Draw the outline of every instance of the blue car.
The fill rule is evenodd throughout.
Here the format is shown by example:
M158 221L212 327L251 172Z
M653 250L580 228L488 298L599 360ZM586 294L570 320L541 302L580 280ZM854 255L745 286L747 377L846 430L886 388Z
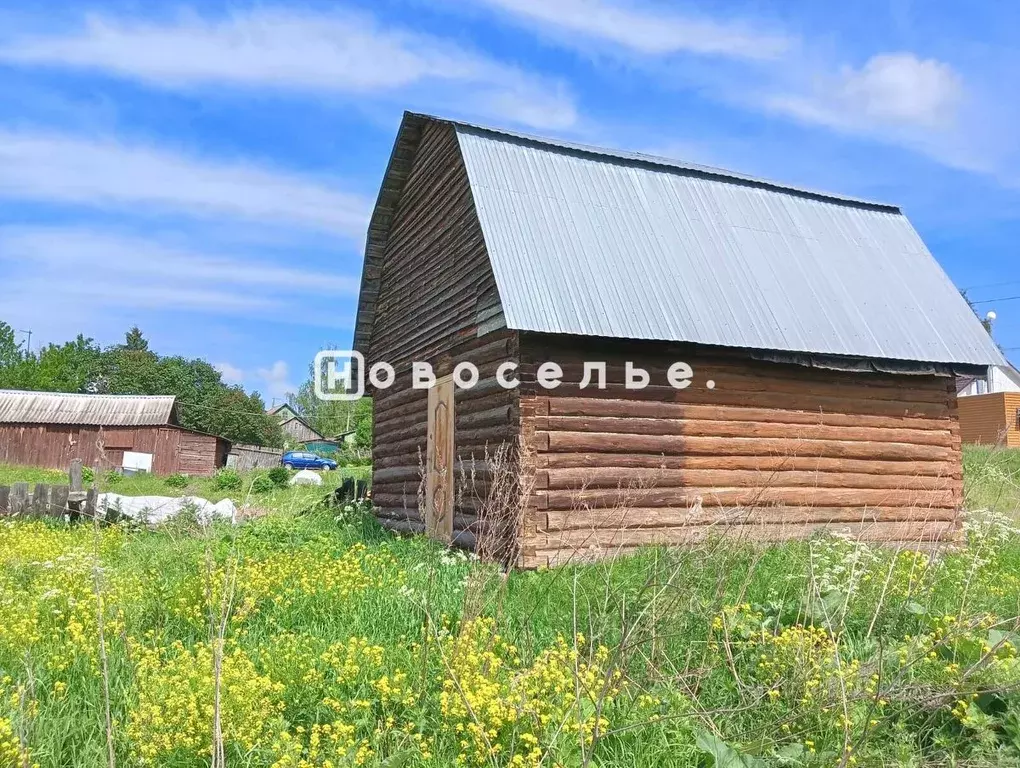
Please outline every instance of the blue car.
M291 451L283 454L281 458L281 464L288 469L334 470L338 467L335 461L321 457L313 453L298 451Z

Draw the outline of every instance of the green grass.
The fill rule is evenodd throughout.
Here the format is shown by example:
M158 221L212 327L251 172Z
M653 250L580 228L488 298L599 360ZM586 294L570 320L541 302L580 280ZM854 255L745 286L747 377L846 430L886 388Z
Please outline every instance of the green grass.
M238 502L248 502L262 507L274 508L288 504L291 499L315 499L325 491L335 488L347 478L353 478L363 482L370 480L372 467L341 467L334 471L319 473L323 480L323 486L317 488L313 487L289 488L264 494L253 493L251 489L252 480L257 476L266 474L266 469L242 473L242 486L237 489L218 489L214 477L190 477L187 485L179 488L168 485L165 477L149 474L113 477L114 473L100 472L97 481L101 491L133 496L198 496L215 502L228 497ZM11 485L22 480L31 483L68 483L68 475L65 471L0 464L0 485Z
M107 766L104 666L110 694L111 740L117 765L208 766L213 736L214 668L221 668L220 700L225 755L230 766L511 766L656 766L740 768L850 766L1000 766L1020 764L1020 535L1003 514L988 514L969 526L967 547L935 557L871 547L836 536L760 548L721 539L690 549L649 549L619 560L531 572L505 572L422 539L393 537L358 509L318 506L323 488L278 490L261 498L272 514L236 527L181 520L160 528L65 526L43 521L0 523L0 766ZM994 488L995 468L1014 459L967 451L968 492L1001 503L1011 490ZM152 493L158 478L125 478L115 490ZM185 490L215 497L209 480ZM223 627L223 663L215 663L219 627Z
M1020 449L993 448L982 446L966 445L963 450L965 495L968 508L975 510L982 509L990 509L1020 517Z

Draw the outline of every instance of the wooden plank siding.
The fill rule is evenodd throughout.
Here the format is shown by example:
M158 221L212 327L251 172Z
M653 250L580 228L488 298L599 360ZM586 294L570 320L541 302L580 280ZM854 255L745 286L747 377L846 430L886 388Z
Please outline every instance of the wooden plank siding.
M136 426L129 427L51 424L0 424L0 463L64 469L77 457L86 465L104 468L116 468L122 465L125 451L153 453L153 473L163 475L179 472L196 475L209 475L225 464L229 443L223 439L170 425Z
M517 392L496 386L494 375L499 362L516 358L516 334L492 325L491 298L496 289L455 134L450 126L431 124L425 126L414 162L396 210L380 266L380 280L367 363L384 361L396 366L397 378L390 388L374 392L373 502L383 524L395 530L421 532L425 528L418 508L427 432L427 390L411 388L411 362L431 362L437 377L449 374L457 362L470 361L477 365L482 376L474 388L455 391L455 453L458 459L454 512L454 542L470 547L474 544L480 522L478 510L490 487L484 458L517 433ZM480 320L488 324L480 333Z
M1018 421L1020 417L1020 393L999 392L958 398L961 430L961 437L964 443L999 445L1010 447L1020 447L1020 433Z
M807 536L822 525L835 524L871 540L915 543L956 537L962 496L960 441L954 381L949 377L847 373L756 361L741 353L677 344L589 340L521 333L519 342L521 355L521 429L534 454L533 490L526 518L521 560L525 567L553 564L579 556L602 555L656 542L689 543L723 532L761 540ZM584 360L607 361L607 389L579 388ZM684 391L667 385L666 370L675 361L688 362L695 370L694 384ZM548 391L535 384L538 364L550 360L564 368L563 385ZM651 384L643 390L625 389L625 360L651 372Z

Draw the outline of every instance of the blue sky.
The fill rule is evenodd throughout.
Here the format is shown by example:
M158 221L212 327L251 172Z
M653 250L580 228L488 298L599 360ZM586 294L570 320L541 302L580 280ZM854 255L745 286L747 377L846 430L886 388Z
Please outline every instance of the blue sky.
M977 301L1020 296L1020 55L1015 46L1020 10L1015 4L893 1L838 4L772 0L691 3L638 0L337 0L298 3L0 3L0 319L33 332L32 345L84 333L108 344L137 323L160 352L204 357L220 367L226 379L279 399L305 377L309 361L322 346L350 344L366 225L402 111L407 108L589 143L662 154L816 188L900 203L951 278ZM980 304L998 313L995 336L1016 362L1020 357L1020 299Z

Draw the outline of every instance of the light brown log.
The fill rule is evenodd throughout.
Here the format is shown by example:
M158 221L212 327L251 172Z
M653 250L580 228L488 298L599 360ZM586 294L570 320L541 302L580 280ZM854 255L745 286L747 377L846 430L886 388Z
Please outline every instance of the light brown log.
M579 468L611 471L615 468L750 470L767 471L788 471L851 472L871 474L894 474L960 478L962 474L959 463L928 461L890 461L800 456L669 456L661 454L590 453L544 453L535 455L535 464L538 469Z
M593 469L556 469L542 471L539 488L558 489L651 488L684 487L795 487L889 489L910 490L946 490L954 487L953 477L943 477L836 472L727 470L597 468Z
M690 526L654 529L608 529L559 531L535 536L534 544L538 553L551 550L596 548L600 550L656 544L692 544L722 536L736 540L753 541L771 541L805 538L822 529L849 534L864 542L928 542L954 538L959 528L954 521L908 522L818 523L763 525L756 524L721 526Z
M743 525L748 524L796 525L814 523L894 522L901 521L957 521L960 513L955 509L938 509L911 507L798 507L776 506L753 508L709 507L689 508L645 508L552 510L540 514L540 530L549 531L583 529L675 528L685 526Z
M548 438L550 452L593 452L654 453L698 455L747 455L814 456L884 460L952 461L955 454L951 448L897 443L829 440L802 440L794 438L728 438L644 435L584 432L550 432Z
M604 509L623 507L687 507L699 504L703 506L764 506L781 504L795 506L866 506L953 508L955 504L954 492L950 491L881 490L852 488L803 488L799 487L737 488L674 488L534 491L540 509L567 510L581 508L585 506Z
M947 424L941 420L903 416L880 416L772 408L760 408L752 406L703 405L677 402L663 402L626 399L603 399L587 397L553 397L545 398L551 416L576 416L675 419L699 419L709 421L752 421L776 423L935 430L947 429Z
M668 435L722 437L750 437L861 441L870 442L893 442L918 445L932 445L951 448L951 436L948 430L923 430L804 424L793 426L788 424L751 421L713 421L682 419L567 416L555 417L536 417L536 428L554 431L613 433L644 435Z

